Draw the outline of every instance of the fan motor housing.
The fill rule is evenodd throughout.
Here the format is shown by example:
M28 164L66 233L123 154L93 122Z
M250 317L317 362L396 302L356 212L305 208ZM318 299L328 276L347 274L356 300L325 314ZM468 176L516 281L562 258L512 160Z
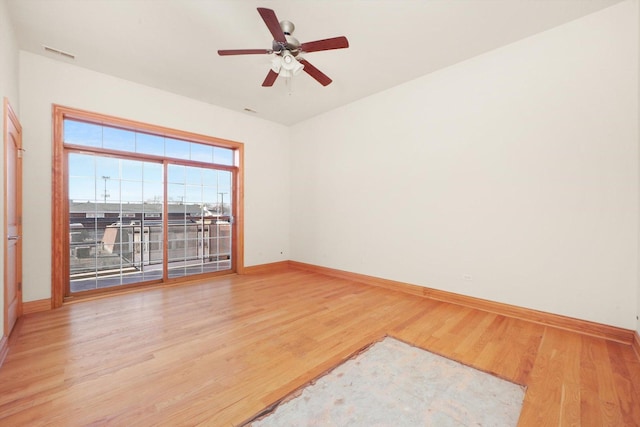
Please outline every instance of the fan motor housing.
M282 43L275 40L273 41L272 46L273 51L278 54L281 55L284 50L288 50L293 56L297 56L299 52L300 46L300 42L296 38L291 35L295 29L295 25L289 21L284 20L280 22L280 26L285 36L286 43Z

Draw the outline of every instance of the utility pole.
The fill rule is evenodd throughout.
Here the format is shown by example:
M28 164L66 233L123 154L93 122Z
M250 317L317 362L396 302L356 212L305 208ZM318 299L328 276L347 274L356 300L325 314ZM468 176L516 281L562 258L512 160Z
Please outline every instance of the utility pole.
M108 196L109 198L110 196L107 192L107 180L111 179L110 178L110 176L102 176L102 178L104 181L104 194L103 192L104 200L105 205L107 201Z

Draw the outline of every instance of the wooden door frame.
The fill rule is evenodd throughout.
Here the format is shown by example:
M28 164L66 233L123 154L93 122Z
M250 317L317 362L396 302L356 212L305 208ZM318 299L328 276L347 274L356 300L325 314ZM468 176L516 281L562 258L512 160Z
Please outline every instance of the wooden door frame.
M16 309L18 318L22 315L22 239L22 164L20 152L22 151L22 127L18 118L10 104L8 98L5 97L3 102L4 146L4 194L3 198L4 204L4 254L3 261L4 265L3 278L4 284L3 288L4 296L4 312L3 317L4 321L3 336L8 337L11 332L9 329L8 314L9 305L8 296L8 271L7 267L8 261L8 226L7 222L8 206L8 170L6 166L8 160L7 158L8 146L11 142L9 132L9 121L18 132L18 154L15 167L16 199L19 202L17 207L18 223L18 235L20 237L16 244L16 279L18 286L16 297L18 301Z
M68 184L66 175L67 167L66 162L67 154L63 138L63 125L65 118L107 125L129 130L143 132L231 149L235 152L235 165L227 169L235 169L233 190L236 195L236 202L233 206L234 230L232 237L232 272L240 274L244 272L244 147L243 143L159 126L54 104L52 108L53 139L52 180L52 225L51 268L52 280L51 284L52 308L63 306L65 298L66 282L68 282L69 261L68 198ZM203 278L186 276L182 278L170 279L158 284L163 285L195 281ZM66 148L74 148L82 151L84 147L68 146ZM97 153L102 151L108 154L108 150L90 150ZM166 241L164 247L166 252Z

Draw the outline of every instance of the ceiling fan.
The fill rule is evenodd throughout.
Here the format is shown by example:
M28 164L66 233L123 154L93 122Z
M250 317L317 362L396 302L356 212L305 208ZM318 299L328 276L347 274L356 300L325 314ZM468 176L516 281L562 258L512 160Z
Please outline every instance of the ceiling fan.
M330 78L298 54L307 53L318 51L347 48L349 44L347 38L343 36L309 42L301 43L292 35L295 28L294 24L289 21L283 21L279 22L274 11L266 8L256 8L273 37L272 48L268 49L217 50L220 56L235 55L260 54L275 54L271 68L262 84L265 88L273 85L278 76L290 77L304 71L325 87L332 82Z

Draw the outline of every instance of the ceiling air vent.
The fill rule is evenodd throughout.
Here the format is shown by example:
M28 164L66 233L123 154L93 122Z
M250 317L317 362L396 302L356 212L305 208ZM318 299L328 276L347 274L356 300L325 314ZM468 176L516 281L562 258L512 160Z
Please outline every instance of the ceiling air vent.
M75 55L72 54L61 50L57 49L44 45L43 46L44 50L48 52L63 56L71 59L75 59Z

